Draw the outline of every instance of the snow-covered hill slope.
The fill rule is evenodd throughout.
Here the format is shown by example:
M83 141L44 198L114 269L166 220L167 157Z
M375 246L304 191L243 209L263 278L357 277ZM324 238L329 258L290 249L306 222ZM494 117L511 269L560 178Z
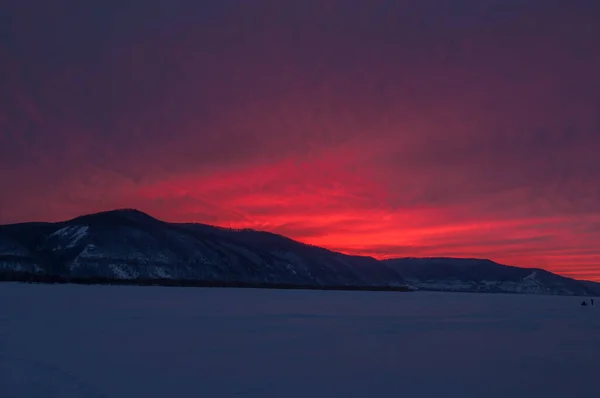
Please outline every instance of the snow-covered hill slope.
M483 292L498 292L540 294L593 296L600 294L600 285L594 282L580 281L557 275L542 269L522 268L498 264L490 260L478 259L446 258L399 258L382 261L393 268L411 285L422 290L446 291Z
M0 227L0 263L4 270L31 271L36 270L47 274L82 278L143 279L167 279L247 283L270 283L327 286L402 286L406 283L395 271L373 258L350 256L303 244L275 234L250 230L232 230L198 224L173 224L160 221L136 210L119 210L83 216L66 222L19 224Z

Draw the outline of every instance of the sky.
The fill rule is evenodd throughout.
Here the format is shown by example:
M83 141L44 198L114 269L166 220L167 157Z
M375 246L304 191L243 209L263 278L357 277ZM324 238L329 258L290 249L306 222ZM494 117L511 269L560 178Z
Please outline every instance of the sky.
M266 230L339 251L376 257L445 256L490 258L506 264L543 268L572 277L600 280L600 73L600 3L595 0L202 0L106 0L88 3L78 0L2 0L0 10L0 223L65 220L82 214L118 208L136 208L164 220Z

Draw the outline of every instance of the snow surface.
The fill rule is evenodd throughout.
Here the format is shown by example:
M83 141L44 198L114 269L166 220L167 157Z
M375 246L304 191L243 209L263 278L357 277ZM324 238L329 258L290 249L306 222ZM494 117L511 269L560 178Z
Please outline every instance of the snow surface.
M0 289L0 394L1 398L62 397L128 398L133 397L270 397L478 397L567 397L600 396L600 356L600 306L580 306L581 298L492 294L348 292L55 285L1 284Z
M65 248L74 248L80 240L84 238L87 234L90 226L84 225L82 226L69 226L62 228L50 235L50 237L56 237L65 238L69 240Z

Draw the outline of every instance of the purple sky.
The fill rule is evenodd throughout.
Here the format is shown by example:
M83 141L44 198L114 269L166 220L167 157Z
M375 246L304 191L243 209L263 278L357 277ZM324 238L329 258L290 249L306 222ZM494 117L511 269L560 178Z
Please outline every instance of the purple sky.
M600 1L433 0L409 1L304 0L79 1L3 0L0 11L0 223L63 219L111 208L134 207L169 221L187 221L264 229L337 250L380 257L436 255L486 257L508 264L543 267L572 277L600 278Z

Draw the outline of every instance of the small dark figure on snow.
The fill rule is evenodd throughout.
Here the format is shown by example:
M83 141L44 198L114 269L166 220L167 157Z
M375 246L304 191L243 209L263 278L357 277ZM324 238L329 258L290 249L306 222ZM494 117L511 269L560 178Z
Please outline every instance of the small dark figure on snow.
M585 300L580 304L583 306L587 306L588 305L586 301Z
M592 307L594 304L594 300L592 297L591 302Z

